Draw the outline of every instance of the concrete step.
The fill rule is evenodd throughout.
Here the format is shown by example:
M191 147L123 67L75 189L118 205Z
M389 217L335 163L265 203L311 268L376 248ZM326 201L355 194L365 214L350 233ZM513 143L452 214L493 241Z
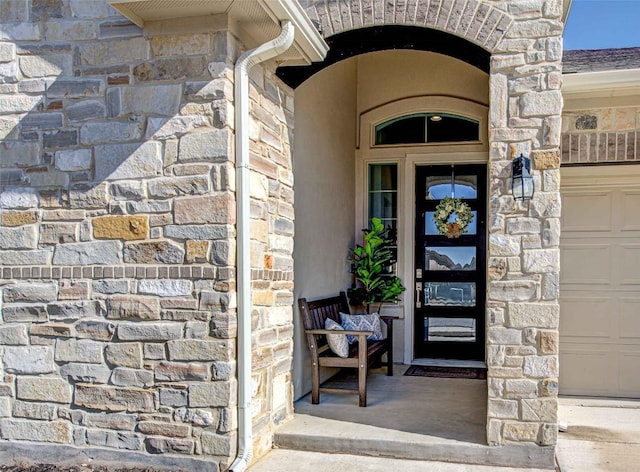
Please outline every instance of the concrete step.
M500 447L490 447L486 445L450 438L420 434L376 426L296 413L293 420L283 426L275 433L275 447L299 451L367 456L376 456L406 460L431 461L491 466L554 469L554 447L540 447L533 444L512 444Z
M489 466L462 464L456 464L441 462L428 462L412 460L360 456L344 454L333 454L313 452L308 452L280 449L275 449L266 456L249 468L249 472L298 472L302 470L319 470L325 472L386 472L390 471L421 472L523 472L523 469L510 467L498 469L494 466ZM525 472L548 472L548 469L529 469Z

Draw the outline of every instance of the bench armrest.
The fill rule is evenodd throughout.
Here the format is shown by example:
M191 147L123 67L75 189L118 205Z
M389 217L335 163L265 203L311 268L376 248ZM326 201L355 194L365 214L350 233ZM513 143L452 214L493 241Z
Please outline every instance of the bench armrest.
M380 319L386 323L384 324L390 325L392 324L394 319L397 317L385 315L380 315Z

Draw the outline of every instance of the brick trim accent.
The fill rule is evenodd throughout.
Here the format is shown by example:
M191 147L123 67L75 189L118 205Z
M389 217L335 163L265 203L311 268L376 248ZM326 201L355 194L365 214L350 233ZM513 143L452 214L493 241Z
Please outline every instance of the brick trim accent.
M219 268L210 266L195 266L174 265L170 266L66 266L54 267L48 266L26 267L3 267L0 272L0 280L22 279L49 280L76 279L89 279L93 280L106 279L173 279L220 280L227 279L226 275L234 276L234 274L223 273ZM293 271L252 269L252 280L287 281L293 281Z
M409 0L397 3L386 0L325 0L316 2L306 9L308 16L319 25L320 30L325 38L348 30L386 24L421 26L441 30L464 38L493 52L501 41L514 20L508 13L476 0L460 0L453 2L443 2L436 0Z
M47 280L70 279L170 279L216 279L218 276L216 267L208 266L190 266L177 265L173 266L67 266L53 267L49 266L29 267L2 267L2 279L40 279Z
M580 132L562 134L562 164L583 164L606 163L635 162L640 162L640 131L614 131L612 132L596 132L588 133Z
M264 270L252 269L252 280L258 280L281 281L293 281L293 271L271 270Z

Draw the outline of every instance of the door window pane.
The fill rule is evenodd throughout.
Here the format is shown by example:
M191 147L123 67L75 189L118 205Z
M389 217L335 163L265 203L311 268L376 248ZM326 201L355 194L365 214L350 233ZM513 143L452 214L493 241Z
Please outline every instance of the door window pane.
M477 190L478 188L476 175L454 175L453 182L453 186L451 175L443 175L439 176L428 176L426 179L426 200L439 200L445 197L452 197L464 199L473 199L477 198Z
M397 164L371 164L369 167L369 191L397 191Z
M369 197L369 208L370 218L377 217L383 220L389 220L394 221L397 217L397 192L384 191L382 192L370 192ZM396 227L394 223L392 227Z
M368 187L368 221L375 217L380 218L385 226L389 228L397 229L397 198L398 194L397 175L397 164L369 164Z
M424 305L429 306L463 306L467 307L476 305L476 284L472 282L426 282L424 285Z
M458 247L429 247L425 249L425 269L432 271L445 271L458 270L471 271L476 269L476 248L473 246L460 246Z
M438 231L435 223L433 217L435 212L428 211L425 215L425 234L429 236L440 235ZM472 220L467 227L467 232L463 234L475 235L477 231L477 211L472 211L473 216ZM453 214L450 219L452 222L455 218L455 214Z
M424 321L424 340L434 342L476 342L476 320L471 318L451 318L427 317Z
M384 227L392 230L387 235L392 242L389 248L392 252L394 260L397 260L397 206L398 191L397 164L370 164L368 168L368 221L375 217L380 218ZM384 269L384 273L395 274L397 269L395 263Z

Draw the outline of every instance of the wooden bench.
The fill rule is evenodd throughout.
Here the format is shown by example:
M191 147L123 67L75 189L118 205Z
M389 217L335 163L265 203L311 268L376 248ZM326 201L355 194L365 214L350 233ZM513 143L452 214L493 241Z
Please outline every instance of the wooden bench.
M338 296L311 301L301 298L298 302L302 316L311 354L312 368L312 403L318 405L321 391L325 393L338 393L359 394L359 407L366 407L366 380L369 366L382 362L382 354L387 353L387 375L393 376L393 348L392 344L393 334L392 317L386 316L381 316L387 327L387 338L380 341L367 341L365 337L373 333L369 331L334 331L325 329L325 318L330 318L341 324L340 313L350 313L348 301L345 293L341 292ZM320 367L347 368L353 368L358 369L358 389L325 388L320 386ZM349 357L345 358L339 357L329 348L326 338L326 334L350 334L357 337L358 342L350 346Z

